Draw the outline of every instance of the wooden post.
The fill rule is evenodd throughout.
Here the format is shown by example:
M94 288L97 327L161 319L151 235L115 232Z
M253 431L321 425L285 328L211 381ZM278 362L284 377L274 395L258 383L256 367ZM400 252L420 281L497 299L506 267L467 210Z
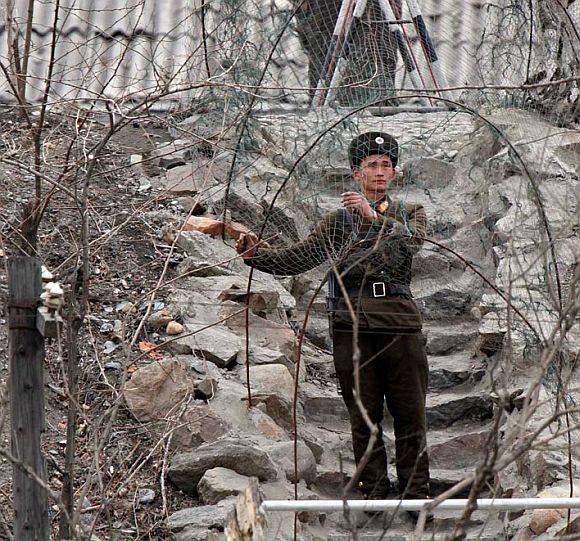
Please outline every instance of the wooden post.
M9 257L8 262L9 356L10 366L11 435L12 453L16 460L13 467L14 539L20 541L49 541L48 498L46 490L39 483L40 479L46 484L45 462L41 452L40 438L44 428L44 389L43 364L45 355L44 340L36 325L38 303L42 291L41 264L36 257ZM33 479L26 470L33 472L38 479Z

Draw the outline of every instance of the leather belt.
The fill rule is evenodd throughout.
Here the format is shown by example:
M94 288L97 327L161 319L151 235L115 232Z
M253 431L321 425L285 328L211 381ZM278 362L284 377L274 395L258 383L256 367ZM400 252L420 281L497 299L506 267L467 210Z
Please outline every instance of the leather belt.
M346 291L350 297L359 297L357 296L380 298L380 297L401 296L406 296L411 297L412 295L409 286L385 283L386 282L374 282L370 287L356 288L347 288Z

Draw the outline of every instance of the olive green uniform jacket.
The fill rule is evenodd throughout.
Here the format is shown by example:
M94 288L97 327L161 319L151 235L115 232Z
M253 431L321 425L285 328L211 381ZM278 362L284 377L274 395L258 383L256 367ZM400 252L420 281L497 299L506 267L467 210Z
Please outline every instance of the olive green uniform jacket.
M410 286L412 257L420 248L426 233L427 221L425 211L421 205L390 202L385 214L376 221L364 219L356 212L342 208L326 215L305 239L287 248L261 247L256 256L246 261L259 270L276 275L296 275L326 263L333 266L338 276L337 285L338 299L331 299L334 324L352 324L343 298L345 290L352 296L353 291L372 288L372 283L381 282L395 286ZM382 328L417 330L421 328L421 319L415 304L411 298L389 298L390 310L384 310L385 299L368 297L363 294L360 299L359 327L371 329Z

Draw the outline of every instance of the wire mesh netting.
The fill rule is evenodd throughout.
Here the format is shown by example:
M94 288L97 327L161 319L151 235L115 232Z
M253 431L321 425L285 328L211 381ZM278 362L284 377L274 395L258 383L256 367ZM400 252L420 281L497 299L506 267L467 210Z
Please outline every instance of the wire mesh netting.
M170 237L191 257L178 269L186 275L173 301L196 315L187 322L198 333L221 321L221 334L209 340L235 344L247 323L226 301L249 302L258 332L249 352L240 347L220 363L231 369L231 358L256 359L272 335L289 323L326 351L331 350L327 314L338 329L384 336L413 334L424 324L433 330L426 351L437 358L456 353L485 360L491 387L505 397L515 369L537 368L555 406L574 405L577 399L570 382L580 346L578 322L580 111L580 3L576 0L483 1L431 0L174 0L170 2L71 0L64 2L34 2L34 13L27 12L28 1L5 3L5 24L0 27L1 101L33 112L44 100L67 123L93 113L116 129L151 117L169 130L173 140L137 158L132 165L160 164L152 200L189 198L178 217L201 231L212 220L222 225L216 240L192 231ZM281 349L284 363L295 366L294 333ZM60 171L58 163L38 160L48 178ZM0 158L14 163L14 149L6 142ZM284 288L269 281L271 274L281 277ZM452 345L441 333L442 327L455 338ZM481 416L487 420L493 416L491 405ZM247 256L244 266L235 250Z
M199 202L223 219L242 222L278 249L304 239L327 212L343 207L342 193L361 191L348 163L347 146L356 135L370 131L393 133L400 143L401 163L390 181L399 200L423 205L430 219L419 267L433 259L448 266L459 290L471 289L459 312L484 297L493 305L505 303L473 269L463 272L466 262L448 249L467 243L465 226L471 212L489 212L485 252L476 254L479 265L488 265L491 252L499 269L484 269L483 276L536 314L537 324L523 325L521 332L544 332L561 317L563 296L573 278L575 255L557 232L560 225L573 220L577 200L568 193L577 178L578 142L571 129L578 124L579 7L576 1L480 2L393 0L240 1L236 0L158 3L136 0L124 3L71 1L33 3L33 13L24 1L5 4L2 31L3 101L37 103L44 98L56 110L91 108L139 115L158 106L173 114L165 119L176 138L183 138L189 163L167 174L169 191L186 184L198 194ZM360 227L346 226L350 234L325 233L326 246L312 246L313 261L301 253L287 274L296 274L324 261L323 249L341 255ZM445 282L419 270L413 286L429 298ZM530 291L555 285L558 301L545 297L530 301ZM504 315L481 314L491 328L505 330ZM440 213L441 194L447 194L455 206ZM485 202L484 209L465 200L467 195ZM370 242L365 258L371 260L377 247ZM557 181L572 178L565 188ZM562 242L562 259L556 252ZM507 177L509 186L498 187Z

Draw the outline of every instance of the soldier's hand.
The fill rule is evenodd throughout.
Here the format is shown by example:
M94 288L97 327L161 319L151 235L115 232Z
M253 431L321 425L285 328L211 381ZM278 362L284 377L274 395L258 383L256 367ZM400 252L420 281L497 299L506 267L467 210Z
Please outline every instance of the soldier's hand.
M258 243L258 236L251 232L241 234L236 242L235 247L237 253L241 255L243 259L247 259L255 256L257 252Z
M345 192L341 194L343 207L356 209L363 217L370 219L374 219L376 215L375 211L371 207L368 201L364 196L364 195L358 192Z

